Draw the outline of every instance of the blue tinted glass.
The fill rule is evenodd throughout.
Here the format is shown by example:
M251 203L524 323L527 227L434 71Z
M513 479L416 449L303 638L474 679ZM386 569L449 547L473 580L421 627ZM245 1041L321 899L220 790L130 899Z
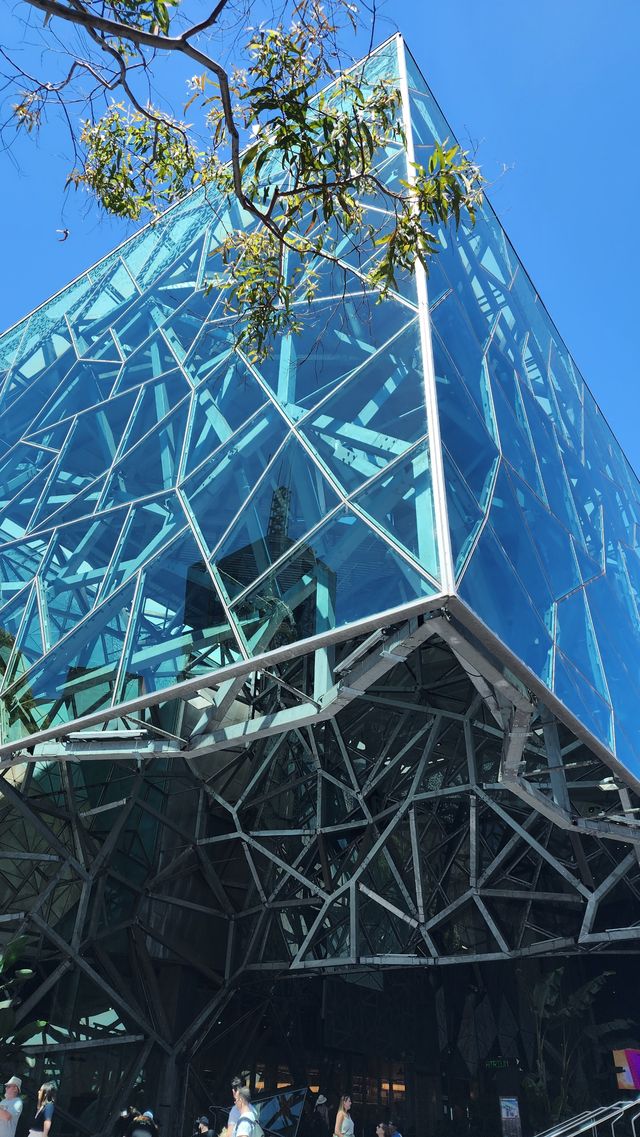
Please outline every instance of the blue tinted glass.
M253 494L243 506L240 515L214 555L214 562L228 595L235 596L265 572L271 564L287 554L289 549L339 504L338 496L296 439L291 436L276 456Z
M484 514L468 487L447 449L443 445L443 458L451 545L456 577L460 574L470 549L481 524Z
M380 348L408 323L411 313L400 303L389 300L376 304L374 295L359 294L346 296L344 300L319 301L301 311L303 326L301 333L293 339L285 337L272 356L260 365L259 371L281 402L296 419L302 411L317 405L342 379L370 360Z
M433 348L441 434L442 440L479 504L485 507L499 457L497 445L485 428L485 423L452 361L445 351L438 335L433 335Z
M371 356L364 367L300 424L301 433L322 459L328 470L348 492L352 492L401 454L415 441L426 434L426 412L418 325L414 322L385 348Z
M309 635L355 621L368 611L384 611L420 597L435 594L435 588L396 553L359 518L344 509L306 542L299 546L286 561L233 608L250 645L258 644L264 650L303 635Z
M89 712L99 702L109 704L112 697L133 595L133 585L125 587L101 607L93 612L24 676L5 696L8 715L10 736L18 736L26 729L31 731L60 723Z
M194 470L222 444L266 402L265 393L247 366L234 354L227 357L223 363L211 373L199 388L192 402L187 437L183 476Z
M375 521L382 526L393 542L402 545L436 580L439 575L439 565L429 453L427 445L422 444L399 462L392 466L352 500Z
M557 607L557 645L564 653L569 655L581 673L598 692L608 701L608 690L588 605L584 591L580 590L562 600Z
M235 662L240 656L236 635L231 629L212 576L191 533L187 533L171 543L142 572L136 602L135 624L126 656L126 669L129 694L133 683L140 690L158 690L192 676L212 671L226 663Z
M521 660L545 681L549 682L552 650L552 641L548 631L541 619L534 611L530 599L490 526L486 525L460 582L459 591L461 598L467 602L493 633L515 652Z
M231 441L217 451L214 457L185 481L182 490L191 515L203 539L209 555L214 550L231 522L239 511L254 487L258 479L277 452L287 432L282 416L270 404L232 437Z
M483 348L471 329L466 319L465 314L455 295L449 294L431 313L432 326L443 344L445 351L441 357L441 365L445 369L447 360L453 364L475 403L478 411L489 433L494 435L495 431L492 409L483 362Z
M115 463L101 503L107 507L170 489L176 482L181 456L189 409L188 400L184 400L176 409L165 417L138 443L120 460Z

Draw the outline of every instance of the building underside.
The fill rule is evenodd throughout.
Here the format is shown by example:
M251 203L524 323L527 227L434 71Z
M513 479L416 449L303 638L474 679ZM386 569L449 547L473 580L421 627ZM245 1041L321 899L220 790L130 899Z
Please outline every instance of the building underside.
M434 999L433 969L455 964L478 975L490 964L533 967L540 958L635 952L640 914L640 830L635 824L637 797L537 699L461 633L449 612L435 612L339 644L330 651L335 683L323 705L312 705L306 693L327 653L319 651L175 701L162 726L153 710L122 731L106 730L41 744L4 771L2 821L3 928L11 937L24 934L38 973L18 1014L22 1023L38 1017L49 1024L26 1047L39 1069L60 1081L69 1132L99 1132L145 1086L178 1133L203 1104L225 1102L228 1076L245 1067L265 1082L257 1064L271 1061L268 1090L296 1078L285 1032L271 1043L281 1060L260 1055L261 1033L315 987L337 982L353 979L347 1003L371 983L379 972L399 971L413 991L410 1002ZM341 1078L341 1028L316 1048L339 1063L331 1076ZM511 1007L512 1043L517 1050L530 1025ZM479 1030L486 1053L506 1051L489 1030ZM317 1080L319 1058L305 1068L298 1048L298 1077ZM425 1028L419 1050L438 1047ZM350 1012L333 1013L347 1034Z

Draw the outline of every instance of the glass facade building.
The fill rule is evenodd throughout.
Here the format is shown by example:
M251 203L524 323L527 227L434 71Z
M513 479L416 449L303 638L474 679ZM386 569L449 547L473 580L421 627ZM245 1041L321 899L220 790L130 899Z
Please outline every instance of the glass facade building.
M444 229L427 281L421 269L380 304L365 286L357 250L344 239L342 266L315 264L321 285L298 334L280 339L264 364L243 355L216 287L213 251L229 228L251 224L236 205L198 190L0 338L0 608L3 919L10 934L25 931L39 969L28 1003L48 1024L29 1052L64 1085L71 1133L104 1125L144 1076L177 1127L236 1061L279 1088L278 1061L253 1038L226 1051L236 1005L259 1004L282 972L317 977L451 963L484 965L591 951L614 939L632 951L640 918L635 791L640 776L639 484L489 204L472 228ZM452 133L400 37L366 60L367 72L400 87L407 143L380 154L378 176L392 185ZM405 1084L390 1058L386 1086Z

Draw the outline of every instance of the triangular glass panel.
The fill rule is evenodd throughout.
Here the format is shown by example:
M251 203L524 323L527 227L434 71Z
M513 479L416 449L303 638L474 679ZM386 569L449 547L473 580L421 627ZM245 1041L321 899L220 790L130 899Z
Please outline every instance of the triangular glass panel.
M470 491L446 447L443 445L443 463L446 489L449 530L456 577L461 573L469 551L476 536L484 515L473 495Z
M234 318L228 318L209 322L203 327L190 350L183 361L183 369L195 387L212 372L211 371L229 357L234 345L237 332L237 328Z
M48 517L70 501L89 484L110 468L134 402L134 394L130 393L125 397L113 399L87 411L77 417L66 443L57 460L53 474L40 501L32 523L41 527Z
M38 606L35 589L25 611L25 617L15 638L15 650L3 683L4 688L14 683L39 659L43 656L45 648L43 640ZM0 635L3 640L6 633L3 629Z
M0 608L25 584L32 580L39 568L48 546L48 537L43 539L34 539L28 542L17 542L0 547Z
M106 487L101 504L106 508L169 490L176 485L188 415L189 405L186 399L168 415L114 466Z
M300 425L300 431L319 456L329 472L343 487L347 493L351 493L401 455L427 431L423 373L421 364L419 330L416 322L412 322L400 335L370 358L366 365L345 383Z
M495 380L492 385L493 404L496 416L502 455L539 497L542 493L542 488L531 440L528 434L524 432L516 419L499 383Z
M122 368L121 374L116 387L118 393L137 387L150 380L170 372L175 372L177 362L162 333L158 332L137 351L130 356Z
M535 542L539 557L549 582L553 597L556 601L581 585L581 578L574 554L574 544L568 532L558 522L555 517L525 483L509 470L507 476L523 519L528 527L531 540Z
M570 653L571 659L579 670L595 688L606 702L609 703L609 693L585 592L581 589L566 597L557 606L557 645L565 654Z
M102 274L82 304L76 308L70 323L76 346L79 354L85 356L92 354L94 344L102 342L107 325L117 319L123 308L139 295L132 278L122 263L116 259L107 273Z
M186 519L175 494L168 494L134 505L128 513L114 555L100 584L100 598L110 594L154 557L177 536L178 532L186 528Z
M612 719L610 706L596 693L594 689L576 669L563 653L556 649L554 668L554 693L557 697L589 731L608 745L612 746Z
M339 498L296 438L290 437L274 459L255 491L244 506L236 522L215 553L213 558L228 595L234 597L266 571L272 563L279 559L307 532L315 528L339 503Z
M33 531L46 532L56 527L68 524L79 519L93 514L102 493L106 480L106 474L90 483L81 492L67 498L61 493L60 500L64 503L50 513L39 512L38 517L30 526Z
M133 596L133 585L128 585L89 615L84 622L49 652L41 662L35 665L5 697L10 732L19 731L21 721L30 732L80 717L111 702Z
M499 459L499 451L493 436L487 431L485 423L459 374L446 353L438 336L433 335L434 361L441 435L442 441L464 478L466 483L482 510L486 510Z
M194 396L187 433L184 465L181 477L185 477L211 455L245 422L266 402L265 393L249 369L234 352L229 355L216 369L209 374Z
M202 536L209 553L213 552L226 530L249 496L256 482L280 447L287 433L287 427L282 417L271 403L262 409L217 452L213 458L184 482L181 488L191 514Z
M189 531L175 540L141 570L139 591L136 600L136 618L123 676L129 684L132 679L146 692L157 690L193 676L213 671L225 663L235 662L241 657L235 632L231 629L212 576L192 535Z
M80 521L57 530L40 574L43 586L45 616L49 643L55 643L75 627L95 605L103 576L110 562L126 517L126 510L116 510L98 517Z
M76 362L76 355L69 350L59 359L46 366L36 378L26 377L18 383L18 375L12 390L8 390L3 397L2 424L2 436L5 442L16 442L32 421L36 409L45 404L54 393L66 383L67 377Z
M431 317L432 326L444 349L439 355L438 376L447 379L452 375L451 368L452 363L458 380L462 380L473 401L489 435L497 440L497 436L487 378L483 364L483 347L469 325L465 311L453 292L432 310ZM437 346L434 341L434 353Z
M319 403L341 380L374 357L380 348L407 324L410 313L404 305L391 299L376 304L376 294L365 292L340 299L322 300L304 306L302 329L296 337L285 336L275 347L273 354L259 365L259 371L293 419Z
M253 650L262 650L350 623L373 610L381 612L435 593L435 588L396 553L361 520L344 508L314 534L298 546L291 556L234 607Z
M60 390L43 408L41 413L36 416L28 434L41 432L44 427L70 419L80 412L108 398L119 373L119 364L80 361L71 368Z
M49 470L47 466L28 481L26 476L29 471L28 467L23 467L19 472L19 476L24 476L24 482L16 488L15 484L15 479L11 479L13 484L8 489L17 488L14 496L9 502L0 500L0 535L4 541L17 538L27 533L29 525L29 521L45 487L49 476Z
M495 635L517 652L521 660L537 674L549 681L551 657L551 639L548 631L539 615L535 613L530 600L490 525L485 526L459 584L459 593Z
M7 675L7 668L16 648L16 642L22 622L28 623L34 612L38 613L34 586L30 589L22 591L11 601L5 604L0 613L0 670L2 677L2 687L6 687L12 678ZM15 671L15 663L12 668L12 675ZM43 649L40 643L40 654Z

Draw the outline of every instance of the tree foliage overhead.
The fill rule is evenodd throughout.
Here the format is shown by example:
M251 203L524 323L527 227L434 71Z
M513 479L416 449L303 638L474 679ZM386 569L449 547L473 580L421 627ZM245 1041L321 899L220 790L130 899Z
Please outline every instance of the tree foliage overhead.
M42 36L51 53L42 57L54 69L43 77L25 73L5 54L17 91L12 110L17 127L36 133L56 105L66 117L77 156L68 181L91 192L108 212L133 220L152 217L198 185L236 199L246 223L227 233L220 247L228 309L239 315L239 336L255 356L263 355L273 334L297 329L303 300L312 301L318 285L313 263L340 263L345 241L360 252L358 274L382 296L396 285L397 273L414 270L416 259L426 268L437 249L436 226L451 219L472 218L482 196L482 177L473 159L453 143L436 147L425 166L414 164L408 176L391 183L377 173L382 155L404 143L400 93L391 81L369 79L366 66L349 66L342 46L350 33L362 30L363 18L348 0L283 0L279 8L269 7L266 0L220 0L203 14L202 3L170 0L18 0L26 19L43 21ZM170 62L185 86L179 115L171 103L158 98L157 90L177 86L167 69Z

